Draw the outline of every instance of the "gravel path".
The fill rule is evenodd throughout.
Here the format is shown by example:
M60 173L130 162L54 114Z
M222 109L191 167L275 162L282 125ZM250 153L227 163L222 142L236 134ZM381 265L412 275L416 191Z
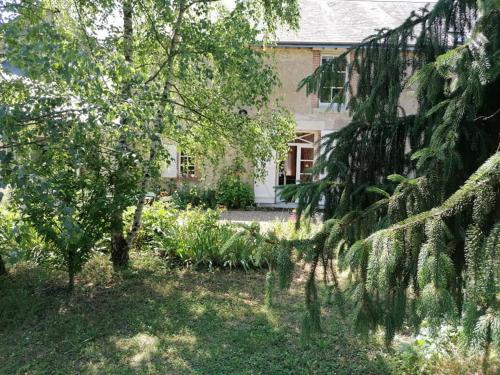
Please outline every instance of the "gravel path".
M229 210L221 213L221 220L229 221L234 222L254 222L254 221L262 223L262 222L283 221L287 221L292 218L291 211L287 210L279 211L233 211Z

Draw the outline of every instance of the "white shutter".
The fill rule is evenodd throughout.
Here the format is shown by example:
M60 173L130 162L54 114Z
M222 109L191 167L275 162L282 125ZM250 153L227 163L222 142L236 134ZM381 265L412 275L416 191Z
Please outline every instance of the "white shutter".
M275 204L275 187L277 184L277 178L276 180L277 171L276 160L274 159L266 163L266 176L261 180L257 180L254 182L254 186L255 204Z
M173 145L169 144L164 146L167 151L169 160L168 163L166 160L163 164L161 172L161 177L170 178L176 178L177 176L177 152L176 145Z

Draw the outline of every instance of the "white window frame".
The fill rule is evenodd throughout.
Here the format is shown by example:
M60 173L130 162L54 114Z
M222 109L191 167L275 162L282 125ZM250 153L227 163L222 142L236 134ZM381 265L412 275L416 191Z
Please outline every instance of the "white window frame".
M346 109L349 98L348 99L349 91L346 87L346 85L349 79L348 78L349 57L347 55L346 59L345 76L344 87L340 87L334 86L330 87L330 90L339 89L345 89L345 99L343 103L331 102L322 102L320 93L318 93L319 108L330 108L328 107L338 108L339 105L341 110ZM320 64L323 65L323 59L332 59L338 57L338 56L331 54L322 54L320 58ZM330 92L330 97L332 97L332 92ZM339 72L341 71L336 71ZM320 89L321 91L321 86Z

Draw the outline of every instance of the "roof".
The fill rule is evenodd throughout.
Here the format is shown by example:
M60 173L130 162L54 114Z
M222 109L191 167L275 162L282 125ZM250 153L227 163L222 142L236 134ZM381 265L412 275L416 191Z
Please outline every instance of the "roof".
M276 37L279 45L311 46L316 45L347 45L359 43L368 36L374 34L376 29L397 27L410 15L412 11L420 9L426 6L432 7L438 0L423 1L419 0L300 0L301 16L298 31L284 30L278 30Z

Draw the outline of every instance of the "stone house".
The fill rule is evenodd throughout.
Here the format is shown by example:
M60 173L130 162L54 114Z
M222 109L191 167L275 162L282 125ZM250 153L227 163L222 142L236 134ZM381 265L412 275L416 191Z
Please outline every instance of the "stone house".
M349 112L346 106L348 93L337 95L344 89L340 86L332 87L323 87L318 95L306 96L305 90L297 91L299 82L314 71L319 65L344 52L350 47L359 43L368 36L374 34L376 29L398 27L413 11L432 5L436 1L382 0L300 0L301 12L300 26L297 31L281 30L277 31L277 41L275 45L267 49L271 59L275 63L282 85L276 89L275 96L282 98L284 104L294 115L296 123L296 138L289 141L289 150L286 159L281 162L273 160L267 163L267 176L262 180L253 181L250 173L247 178L254 188L255 202L258 206L279 207L290 206L282 201L276 191L276 186L287 184L294 184L310 180L312 175L307 171L314 163L321 150L320 139L327 134L340 129L350 122ZM198 177L194 160L189 156L176 152L175 146L168 146L174 161L161 175L166 178L172 178L194 180ZM403 97L401 105L408 113L414 112L417 104L411 91L408 90ZM215 180L213 171L211 176L204 176L203 181L210 186ZM332 97L344 96L343 102L331 105ZM355 88L356 77L350 77L351 82ZM348 79L346 71L344 79Z

